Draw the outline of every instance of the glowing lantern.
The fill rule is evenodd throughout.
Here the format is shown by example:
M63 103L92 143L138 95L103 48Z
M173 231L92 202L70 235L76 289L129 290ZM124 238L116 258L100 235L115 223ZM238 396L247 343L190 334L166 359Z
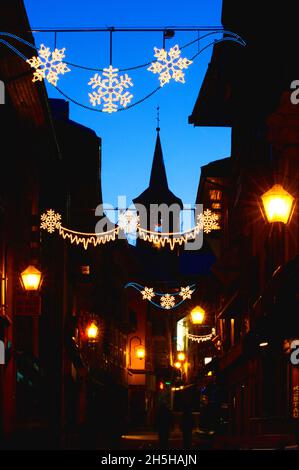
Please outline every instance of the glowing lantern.
M180 369L182 364L180 363L182 362L178 361L174 363L174 367L178 369Z
M205 312L203 308L199 306L196 306L191 312L191 319L193 324L202 324L203 321L205 316Z
M89 324L86 329L86 334L89 341L94 342L96 341L98 336L99 330L97 325L93 322Z
M177 356L179 362L180 361L184 361L186 357L184 352L179 352Z
M262 201L264 209L267 219L269 223L276 222L281 222L287 224L291 216L294 203L294 197L285 190L281 185L276 184L261 196Z
M41 271L40 271L32 265L29 265L21 274L20 276L22 285L25 291L38 291L41 285L42 281L42 275Z
M135 355L137 359L141 359L140 360L145 358L145 348L142 345L138 346L135 350Z

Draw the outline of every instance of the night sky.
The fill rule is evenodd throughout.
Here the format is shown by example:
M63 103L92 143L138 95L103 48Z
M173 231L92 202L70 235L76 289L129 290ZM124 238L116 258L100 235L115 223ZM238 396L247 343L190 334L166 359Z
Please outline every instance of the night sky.
M160 105L160 116L161 138L169 185L172 191L187 204L194 204L200 175L200 166L214 160L230 155L230 128L195 128L187 122L191 113L210 59L212 47L199 56L186 72L186 84L172 82L164 87L150 99L130 110L111 114L88 111L71 104L70 109L70 118L91 128L102 138L102 185L104 202L117 205L117 195L126 195L128 203L148 186L156 134L156 107ZM221 0L203 1L198 0L172 1L106 1L87 0L81 1L41 0L24 0L31 27L54 27L139 26L158 27L173 26L220 26ZM109 65L109 33L58 33L57 48L66 47L66 61L102 68ZM162 33L121 33L113 34L113 65L120 68L144 63L153 59L154 47L162 47ZM87 105L89 104L88 93L92 89L87 84L94 72L74 70L60 79L58 84L64 92ZM158 77L145 69L129 72L135 87L129 90L134 94L133 101L140 99L159 85ZM174 38L166 41L166 49L176 44L182 45L197 37L197 33L176 33ZM35 33L36 46L42 43L54 48L54 33ZM183 50L183 56L190 57L197 52L197 44ZM49 97L61 97L50 84L48 90ZM82 154L82 165L86 164L86 158Z

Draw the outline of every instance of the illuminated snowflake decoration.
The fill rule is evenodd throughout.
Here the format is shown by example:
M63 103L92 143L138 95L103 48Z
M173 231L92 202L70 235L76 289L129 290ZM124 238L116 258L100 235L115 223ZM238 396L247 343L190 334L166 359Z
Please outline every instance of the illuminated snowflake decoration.
M144 287L144 290L141 291L142 297L143 295L143 300L148 300L150 301L155 295L153 291L153 288Z
M65 56L65 48L60 49L60 50L56 48L52 53L49 47L45 47L42 43L38 52L38 57L34 56L26 61L31 67L35 69L32 82L41 81L45 79L52 85L56 86L60 75L63 75L71 70L68 67L62 60Z
M47 210L47 212L42 214L41 217L41 223L40 228L46 230L50 233L52 233L61 226L61 215L55 212L54 210L50 209L51 210Z
M181 287L181 290L179 294L182 298L182 300L191 299L191 296L193 292L190 288L191 287L187 286L185 287Z
M134 212L130 210L121 213L119 217L118 224L121 229L127 234L132 234L136 233L136 231L139 225L139 216Z
M105 68L102 75L107 78L103 78L97 73L92 77L88 83L93 89L97 88L97 90L89 94L90 101L93 106L100 105L103 103L103 107L102 111L109 113L116 112L118 108L118 103L125 108L131 101L134 96L124 89L134 86L133 85L131 78L126 74L118 76L118 68L113 68L111 64L109 68Z
M174 307L175 305L175 300L174 296L173 296L169 294L164 294L166 295L162 296L160 302L162 307L166 309L170 309Z
M155 74L159 74L159 79L161 87L170 82L171 78L177 82L185 83L185 75L182 69L187 69L192 63L192 61L186 58L181 58L181 52L178 45L173 46L175 47L170 48L169 52L162 48L163 49L154 48L155 53L154 55L157 59L157 61L152 63L148 69L147 69Z
M201 230L208 234L209 233L213 230L217 230L221 228L220 227L218 223L218 219L219 219L218 215L214 213L212 213L210 209L206 209L205 211L197 216L198 224Z

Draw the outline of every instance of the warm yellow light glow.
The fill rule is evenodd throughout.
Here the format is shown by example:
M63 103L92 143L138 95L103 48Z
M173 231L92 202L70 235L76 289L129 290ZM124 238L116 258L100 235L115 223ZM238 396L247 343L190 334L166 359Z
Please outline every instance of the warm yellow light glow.
M157 247L160 246L164 248L167 244L171 248L169 249L174 250L175 246L177 245L181 246L189 240L194 240L201 230L199 224L191 229L185 232L161 232L159 233L139 227L138 232L139 236L145 241L152 243Z
M166 309L170 309L174 307L175 305L175 297L170 294L166 294L161 297L160 302L161 306Z
M154 47L155 54L154 55L157 59L157 61L152 63L148 69L146 69L150 71L155 74L158 74L161 87L170 82L171 78L172 79L177 82L185 83L185 75L182 70L188 68L192 64L192 60L186 58L182 58L180 49L177 44L168 51L164 49L159 49Z
M202 324L205 316L205 312L203 308L199 306L196 306L191 312L191 320L193 324Z
M191 296L194 291L193 292L190 288L190 286L185 286L187 287L181 287L180 293L179 294L182 298L183 300L190 299L191 299Z
M50 47L45 47L42 43L38 52L38 57L34 56L26 61L31 67L35 69L32 81L41 81L45 79L50 83L56 87L60 74L63 75L71 70L67 66L62 60L65 56L65 48L59 49L55 48L51 53Z
M185 353L183 352L178 352L177 357L179 362L180 361L184 361L186 357Z
M197 224L190 230L183 232L156 232L142 228L136 222L136 232L140 238L147 242L153 243L157 247L162 247L169 246L172 251L177 245L181 246L191 240L195 240L198 234L202 231L207 233L220 228L217 222L218 216L208 209L198 216ZM41 215L41 221L40 228L47 231L49 233L53 233L57 230L60 236L64 239L70 240L71 244L82 245L86 249L91 245L95 247L98 245L105 244L110 241L114 241L119 234L122 224L121 224L110 230L103 232L97 232L91 233L72 230L61 225L61 215L50 209ZM182 288L180 294L184 300L191 297L192 291L187 288Z
M144 359L145 357L145 348L141 345L137 347L136 347L135 351L135 355L137 359Z
M190 334L188 333L187 337L192 341L200 343L203 342L211 340L216 334L215 329L216 328L212 328L212 333L211 333L207 335L198 335Z
M220 229L219 222L218 224L219 216L215 213L213 213L210 209L206 209L205 211L197 216L198 224L200 228L204 233L209 234L211 231Z
M114 241L119 233L119 226L105 232L93 232L95 233L81 232L77 231L66 228L61 225L61 215L50 209L41 215L41 223L40 228L47 231L47 232L52 233L56 230L58 230L60 236L64 239L69 239L72 245L74 243L77 245L82 244L85 250L90 245L96 247L97 245L104 244L111 241Z
M131 101L134 96L125 90L133 86L132 79L126 74L118 76L119 69L115 68L111 65L107 68L103 69L102 77L97 73L92 77L88 83L93 89L98 89L89 94L90 102L94 106L103 104L102 112L110 113L118 111L118 103L125 108Z
M261 347L267 347L268 346L268 342L264 341L266 342L262 342L258 345Z
M21 279L23 286L26 291L37 291L39 288L41 284L42 278L42 273L38 269L31 265L29 265L21 274Z
M294 201L294 197L290 194L279 184L275 184L275 185L261 196L262 201L264 209L267 219L269 223L276 222L281 222L287 224L291 215Z
M87 336L89 340L94 341L98 336L98 329L97 325L93 322L87 327L86 332Z
M153 292L153 288L145 287L144 286L144 290L141 291L142 297L143 295L143 300L151 300L155 295L154 290Z
M174 367L178 369L180 369L182 365L180 361L176 361L174 364Z

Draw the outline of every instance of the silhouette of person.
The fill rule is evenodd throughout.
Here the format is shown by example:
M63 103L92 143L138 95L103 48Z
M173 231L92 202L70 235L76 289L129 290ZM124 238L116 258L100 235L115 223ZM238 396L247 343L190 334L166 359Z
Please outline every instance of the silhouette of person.
M182 434L183 432L183 448L186 449L190 449L192 445L192 434L193 426L194 422L193 421L192 410L190 406L186 405L183 412L181 424Z
M163 401L159 406L157 416L157 423L159 438L159 447L162 449L168 449L169 445L169 438L172 425L172 415L171 411L168 407Z

